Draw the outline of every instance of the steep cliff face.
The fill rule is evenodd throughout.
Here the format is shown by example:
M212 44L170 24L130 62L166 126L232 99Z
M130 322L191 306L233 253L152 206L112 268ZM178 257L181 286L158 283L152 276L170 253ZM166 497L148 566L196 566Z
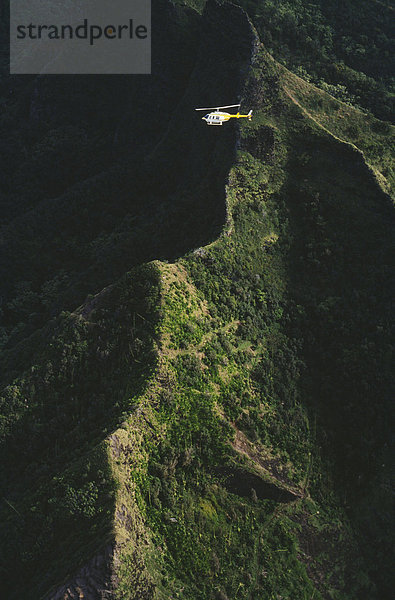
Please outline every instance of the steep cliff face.
M157 285L154 274L131 276L133 292L124 291L130 284L113 285L126 270L149 259L173 257L211 239L219 232L225 213L225 182L235 153L236 127L230 127L217 137L203 130L194 106L221 99L227 94L237 101L248 68L255 36L242 9L210 3L202 17L192 10L157 1L154 5L154 64L151 78L112 78L110 90L107 78L43 78L13 81L17 103L11 102L3 127L12 130L13 142L3 200L8 219L2 231L3 344L2 363L2 475L6 499L3 539L14 541L1 549L5 583L9 597L20 598L29 593L41 598L56 582L69 581L51 595L82 593L97 596L99 587L111 585L115 522L124 511L115 504L114 476L104 439L129 412L130 396L138 396L155 364L153 328L143 332L139 327L148 316ZM75 309L88 294L98 294L88 299L81 310ZM31 146L28 154L18 141L23 138ZM106 569L109 576L97 574L99 564ZM152 288L151 302L142 296ZM133 296L137 303L126 308ZM28 155L21 164L20 155L24 152ZM135 356L129 366L128 352ZM153 114L146 127L146 114ZM213 63L214 53L220 69Z
M202 17L187 9L158 4L157 21L172 26L174 45L166 38L165 57L176 56L182 42L186 57L178 67L158 62L153 80L130 92L139 107L141 93L154 105L158 93L175 79L167 119L158 121L145 140L140 138L140 107L118 122L118 133L109 125L115 159L110 169L84 183L88 197L48 201L25 222L13 219L3 237L41 227L48 239L35 247L27 236L25 255L32 254L6 282L6 295L14 284L20 294L8 299L5 324L11 336L2 357L4 390L1 400L4 501L1 507L3 586L8 598L160 600L179 598L216 600L273 598L380 599L391 597L389 456L390 450L390 284L393 211L390 201L389 145L392 127L341 103L279 66L262 48L245 13L235 6L208 2ZM255 110L253 121L220 128L206 127L193 112L194 106L216 104L219 97ZM50 239L55 262L33 270L30 287L19 284ZM15 328L15 317L39 304L38 314ZM47 220L57 210L63 237L60 243ZM131 157L145 150L136 167L128 165L128 143L138 135ZM59 273L59 247L67 241L68 267ZM131 204L127 191L132 183L138 188L139 204ZM106 207L107 194L114 185L119 202ZM76 219L88 214L86 228L75 234ZM36 107L46 111L45 94L37 90ZM93 294L77 308L86 290ZM79 256L88 246L90 250L80 265Z
M235 128L231 126L219 136L196 129L198 117L194 106L227 97L238 100L241 82L251 53L251 30L247 19L239 8L209 5L203 17L189 9L158 0L153 6L153 74L149 77L42 77L31 79L16 78L12 80L14 98L4 118L3 132L7 131L8 142L0 148L5 164L2 199L5 217L1 240L0 276L2 281L4 342L11 336L10 344L21 340L63 309L71 310L83 301L88 293L95 293L133 266L155 258L170 259L214 237L219 231L224 215L223 187L234 152Z

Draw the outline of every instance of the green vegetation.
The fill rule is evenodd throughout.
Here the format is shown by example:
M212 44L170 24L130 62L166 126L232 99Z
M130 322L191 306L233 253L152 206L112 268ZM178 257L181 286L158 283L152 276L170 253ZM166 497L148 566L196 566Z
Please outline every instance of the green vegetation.
M218 243L199 249L180 262L191 277L187 284L182 269L164 266L162 278L165 282L162 329L162 360L156 417L165 429L165 439L150 450L139 504L161 553L155 564L160 575L160 597L277 598L279 593L287 598L331 597L335 598L380 597L391 594L390 535L381 530L379 546L375 537L389 515L390 497L375 491L388 477L382 468L381 439L389 439L389 432L380 412L390 410L384 399L390 374L386 336L390 300L381 284L381 298L374 296L378 283L389 269L390 224L392 208L357 149L338 140L313 121L290 97L288 89L275 95L273 83L281 81L282 71L264 54L260 55L246 88L246 104L258 96L267 102L242 130L242 148L227 187L228 223ZM253 468L263 479L300 493L299 501L277 505L243 483L242 470ZM251 443L250 461L239 451L245 434ZM370 501L370 533L365 527L367 497ZM228 485L231 470L236 469L236 488ZM356 134L365 142L363 124ZM379 553L382 570L378 573L375 566ZM370 349L363 359L366 343Z
M158 297L157 272L153 266L143 266L125 277L114 287L103 292L75 313L62 315L44 331L39 332L22 347L4 355L3 372L22 372L4 390L1 400L1 421L3 501L2 506L2 539L9 542L2 549L2 579L16 597L23 597L27 587L38 597L65 575L64 569L75 568L112 534L115 490L103 440L133 408L135 398L146 385L146 380L155 367L154 334ZM25 578L17 577L21 569ZM45 578L41 569L45 565Z
M3 322L1 368L0 426L2 501L0 506L2 590L10 600L69 598L95 586L122 600L320 600L389 599L393 591L390 476L391 426L391 294L393 206L389 195L393 189L391 125L376 117L389 118L389 78L384 66L377 69L378 55L387 48L386 4L372 16L368 3L362 2L351 33L342 6L336 14L334 2L243 2L264 41L280 64L256 41L246 17L238 7L209 1L199 17L203 2L169 4L155 3L156 24L171 27L175 47L163 38L157 43L152 80L130 89L124 80L113 81L116 90L127 98L114 135L110 97L100 98L89 116L84 94L102 89L103 82L81 79L81 89L70 100L78 118L61 102L64 81L15 81L17 100L8 100L1 127L11 131L10 167L4 186L5 223L2 232ZM198 101L239 95L254 112L253 121L221 128L204 127L189 110ZM142 137L141 112L154 107L165 82L170 91L157 111L168 110ZM128 113L127 100L140 103L143 96L149 104ZM102 110L110 122L93 135ZM53 104L58 110L47 123L41 116ZM333 75L339 63L347 74L343 81ZM368 18L382 29L382 37L367 22ZM172 62L182 44L183 59ZM34 118L27 120L25 102Z
M384 120L392 120L394 111L393 98L393 76L394 70L392 21L394 16L394 9L390 2L375 0L350 0L340 3L335 0L264 0L260 3L253 0L239 0L238 4L246 9L258 30L261 40L269 52L283 64L302 77L313 82L336 98L354 106L360 106Z
M394 172L393 165L394 143L394 127L389 123L380 121L371 115L365 114L338 101L328 94L311 85L307 85L304 80L293 75L284 68L281 78L284 84L284 89L288 96L303 109L304 113L336 138L352 145L361 151L367 164L373 169L374 173L383 189L391 194L394 187Z

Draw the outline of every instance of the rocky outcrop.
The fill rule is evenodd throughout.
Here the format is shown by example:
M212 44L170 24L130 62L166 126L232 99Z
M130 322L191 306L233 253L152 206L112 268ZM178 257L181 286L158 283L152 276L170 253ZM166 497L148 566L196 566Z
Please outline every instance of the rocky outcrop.
M113 587L111 579L111 568L114 552L114 548L113 544L109 544L85 565L69 580L55 591L46 596L46 600L105 600L112 597L112 593Z

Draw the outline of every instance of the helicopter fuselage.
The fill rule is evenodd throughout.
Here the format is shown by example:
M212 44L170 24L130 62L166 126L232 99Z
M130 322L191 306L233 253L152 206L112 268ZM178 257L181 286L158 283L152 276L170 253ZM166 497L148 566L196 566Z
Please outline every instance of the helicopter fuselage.
M251 119L252 110L246 115L240 114L239 112L235 114L231 114L226 112L222 112L217 110L206 114L202 119L205 120L208 125L221 125L226 122L233 118L248 118L250 121Z
M230 113L215 111L207 114L201 119L205 120L208 125L221 125L225 122L229 120L231 117Z

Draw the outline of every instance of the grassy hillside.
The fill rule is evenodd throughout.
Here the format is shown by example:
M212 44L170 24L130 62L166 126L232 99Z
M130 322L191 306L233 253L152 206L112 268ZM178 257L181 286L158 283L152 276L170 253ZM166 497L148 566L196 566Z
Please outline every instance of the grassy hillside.
M239 4L249 13L266 48L285 66L350 105L358 106L384 120L392 120L394 112L393 60L394 39L392 27L394 8L388 0L349 0L341 4L336 0L313 0L309 3L302 0L264 0L260 3L253 0L240 0Z
M284 90L294 103L301 107L305 115L310 118L337 139L350 144L360 150L366 163L371 167L381 186L389 195L393 196L394 182L393 158L394 152L394 128L390 123L381 121L368 114L364 113L360 110L336 99L326 92L312 85L308 85L306 81L283 68L282 73L282 80L284 84Z
M14 265L5 282L5 345L2 353L1 444L2 453L1 556L3 589L9 599L55 599L115 597L121 600L280 600L319 600L390 599L393 590L391 519L391 293L393 221L391 155L391 125L344 103L284 68L259 45L244 13L237 8L209 2L201 17L190 9L161 6L161 17L170 21L190 49L183 73L168 73L179 85L174 109L157 138L147 141L145 159L138 169L125 164L127 143L98 183L118 181L125 196L111 207L99 194L94 177L84 182L88 202L69 204L72 195L38 204L22 216L11 215L3 234L6 251L31 253L28 261ZM204 104L235 94L242 96L242 107L255 110L252 122L209 129L193 113L196 98ZM74 248L66 270L59 273L59 251L81 215L88 220L64 251ZM62 239L47 220L54 211L59 211ZM137 180L137 199L131 205L125 190ZM86 234L93 253L80 260ZM43 251L53 249L46 266L37 264ZM152 102L161 84L159 76L153 77ZM88 221L89 211L97 211L97 223ZM41 241L34 238L37 230L45 232ZM43 157L50 155L43 137ZM179 110L187 115L180 125Z
M385 491L388 480L389 405L389 287L382 282L389 276L392 206L359 151L322 129L292 98L289 77L264 53L257 56L246 88L245 102L256 107L255 119L241 129L241 148L227 188L228 222L221 238L212 245L198 249L176 265L160 265L163 297L160 331L160 368L149 396L148 439L144 440L145 460L129 464L128 480L137 482L136 501L152 536L150 555L157 580L158 598L210 598L390 598L390 493ZM134 598L129 583L134 569L121 549L119 598Z

